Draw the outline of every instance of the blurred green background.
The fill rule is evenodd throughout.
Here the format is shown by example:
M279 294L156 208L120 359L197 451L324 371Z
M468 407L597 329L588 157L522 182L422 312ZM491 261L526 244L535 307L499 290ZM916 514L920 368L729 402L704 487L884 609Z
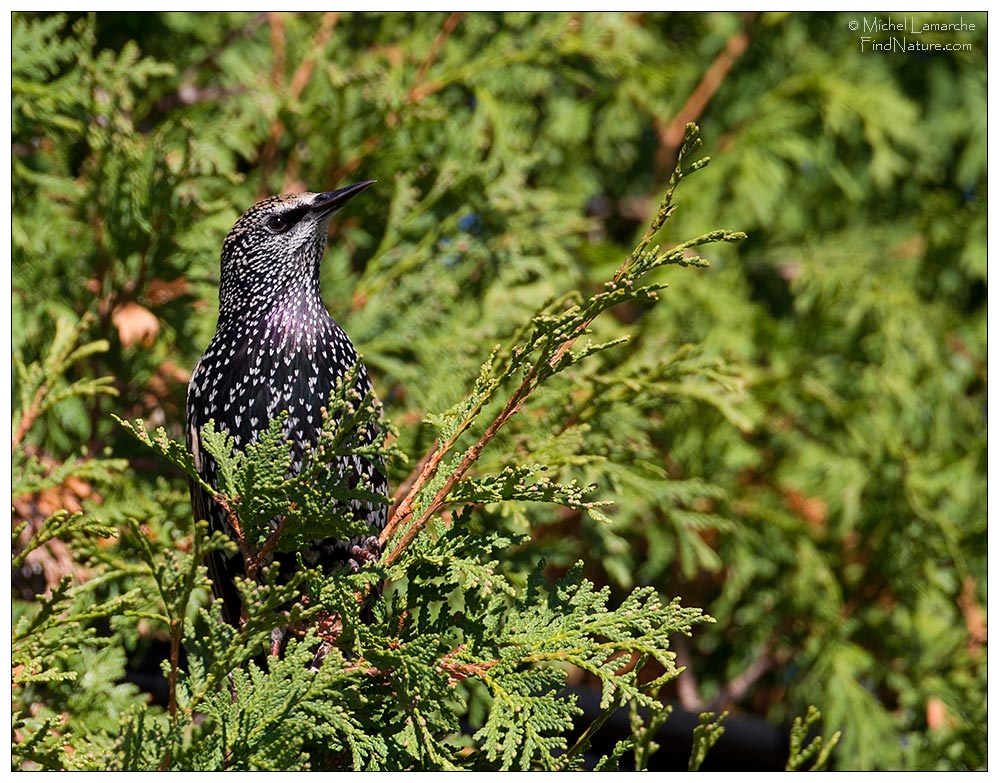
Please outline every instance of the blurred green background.
M628 334L633 340L581 369L577 388L541 395L505 444L563 475L597 483L610 523L574 512L498 504L475 524L525 532L555 570L585 559L589 577L619 594L645 583L717 618L675 646L686 671L670 696L689 710L727 709L782 725L812 702L823 710L825 731L844 730L834 761L842 769L966 769L986 766L986 59L985 14L616 14L104 13L93 16L14 14L12 67L12 333L15 364L39 359L64 318L109 347L64 367L65 379L110 377L117 396L70 397L33 416L22 375L13 376L15 453L51 468L125 458L14 498L14 518L38 525L56 508L142 518L164 535L186 513L186 485L136 449L108 414L145 420L182 438L186 380L215 326L219 247L229 225L258 198L277 192L328 189L371 177L379 182L337 219L322 272L326 303L362 352L405 452L416 461L434 436L422 419L461 400L490 350L548 299L572 288L590 292L613 274L653 215L688 120L699 123L712 164L683 185L664 245L719 227L748 232L747 242L706 252L713 268L661 271L670 286L654 309L623 309L593 328L601 339ZM14 577L22 602L80 566L54 543ZM157 639L140 624L122 630L122 666L149 655ZM119 692L77 708L96 722L113 719ZM632 377L632 395L613 404L593 390ZM906 25L906 32L865 32L875 19ZM893 37L919 47L885 52ZM394 487L412 466L396 465Z

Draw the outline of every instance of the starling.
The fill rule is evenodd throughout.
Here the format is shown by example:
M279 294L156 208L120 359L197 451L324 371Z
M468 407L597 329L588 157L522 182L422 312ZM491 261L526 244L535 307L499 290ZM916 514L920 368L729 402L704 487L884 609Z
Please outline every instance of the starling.
M248 447L280 412L287 411L283 429L290 445L293 474L298 472L309 449L316 444L323 424L323 411L337 382L359 362L351 340L328 312L320 296L320 270L330 219L352 198L374 183L370 180L332 191L275 196L255 204L238 219L222 245L218 324L216 333L192 374L187 397L187 443L199 473L209 485L215 486L215 462L200 445L201 429L209 420L233 437L236 449ZM367 520L371 536L350 543L332 538L314 541L301 553L306 564L326 571L339 564L373 557L377 543L375 536L386 524L387 506L362 500L350 500L354 517ZM233 579L244 574L243 556L212 552L208 564L216 599L221 601L223 619L237 625L242 613L241 599ZM383 462L348 454L332 465L338 483L355 488L360 484L383 496L388 493ZM191 482L191 496L195 519L207 519L213 529L233 535L224 512L201 487ZM359 365L354 388L361 398L372 390L365 367ZM297 567L293 555L277 554L282 573ZM362 430L361 443L370 443L375 433Z

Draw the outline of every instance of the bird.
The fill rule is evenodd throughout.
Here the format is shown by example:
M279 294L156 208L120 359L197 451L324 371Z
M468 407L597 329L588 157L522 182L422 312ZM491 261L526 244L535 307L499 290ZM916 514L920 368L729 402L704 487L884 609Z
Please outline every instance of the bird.
M287 412L282 429L290 447L292 475L300 472L304 461L318 440L332 390L353 369L355 399L373 393L369 375L349 337L328 311L320 294L320 266L325 251L330 220L353 198L376 182L367 180L334 190L271 196L251 206L235 223L222 242L218 321L215 333L193 371L186 396L187 444L199 476L217 490L215 462L202 443L202 427L211 420L217 429L230 435L237 451L248 447L280 412ZM355 569L378 556L377 535L387 522L387 503L355 499L349 501L354 517L365 521L370 535L349 541L327 538L309 542L301 554L305 565L328 571L346 563ZM208 553L207 564L215 599L222 602L222 620L237 627L245 616L234 578L245 575L243 556L216 551ZM384 498L388 492L385 465L381 459L350 453L336 457L332 466L336 483L352 488L361 486ZM207 519L211 528L235 537L225 511L202 485L191 479L190 492L195 520ZM298 567L294 553L277 553L282 575ZM359 445L370 445L378 431L374 426L359 428ZM272 655L279 646L285 629L272 632ZM337 501L331 501L331 511L337 510Z

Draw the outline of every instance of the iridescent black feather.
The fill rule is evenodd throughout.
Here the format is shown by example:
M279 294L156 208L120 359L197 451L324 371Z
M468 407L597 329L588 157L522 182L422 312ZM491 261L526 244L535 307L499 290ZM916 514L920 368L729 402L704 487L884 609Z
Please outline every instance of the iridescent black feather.
M214 486L216 464L200 445L201 428L210 420L233 437L237 450L247 447L282 410L288 412L284 427L291 446L293 471L300 471L305 450L316 444L322 425L322 411L338 381L359 361L354 346L323 305L319 288L319 269L325 249L329 220L349 199L373 183L369 181L331 192L294 194L269 198L253 206L237 221L224 240L221 258L220 309L217 331L193 372L187 396L187 439L200 475ZM216 598L223 602L223 618L235 625L241 616L241 600L232 580L245 572L240 553L228 558L218 552L211 554L208 564ZM348 454L334 466L344 487L366 483L375 494L388 494L383 463ZM331 538L314 541L302 554L306 563L328 569L351 559L351 543ZM208 520L213 528L233 535L223 511L203 489L191 484L194 518ZM385 527L387 510L384 504L351 501L356 518L367 519L372 536ZM362 364L354 387L362 398L372 387ZM284 567L293 567L294 557L280 557Z

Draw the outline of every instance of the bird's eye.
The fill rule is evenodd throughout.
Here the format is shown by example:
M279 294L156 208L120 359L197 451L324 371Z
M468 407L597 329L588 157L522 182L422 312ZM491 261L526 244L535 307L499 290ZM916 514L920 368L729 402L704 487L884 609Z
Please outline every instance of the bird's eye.
M267 218L265 225L267 229L276 234L287 232L291 225L291 221L284 215L273 215Z

